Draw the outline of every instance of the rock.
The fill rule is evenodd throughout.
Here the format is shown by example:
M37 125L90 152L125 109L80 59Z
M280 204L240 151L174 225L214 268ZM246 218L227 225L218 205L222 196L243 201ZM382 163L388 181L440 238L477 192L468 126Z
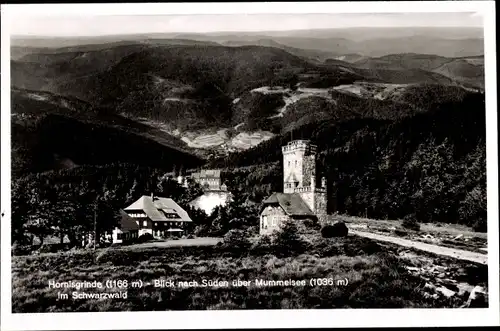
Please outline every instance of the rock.
M483 287L479 286L475 286L472 291L465 306L471 308L482 308L487 307L487 296L486 289Z
M471 285L467 283L458 283L456 285L458 289L458 294L461 295L465 294L467 292L471 293L474 287Z
M453 291L458 292L459 292L459 289L456 284L454 284L451 280L447 279L443 279L441 282L442 285L447 288Z
M439 278L444 278L446 276L445 273L441 273L436 276Z
M444 295L449 298L450 297L454 296L457 293L443 286L442 286L438 288L437 289L436 291L443 294Z
M432 291L434 291L436 288L436 286L431 283L426 283L424 287L424 289L428 289Z
M330 225L326 225L321 229L321 233L322 237L326 238L339 237L346 237L348 234L348 229L344 222L336 222Z
M416 267L408 266L405 268L410 271L420 271L420 268Z
M440 265L436 266L435 265L434 270L440 273L444 273L446 270L446 268L442 266L438 266Z

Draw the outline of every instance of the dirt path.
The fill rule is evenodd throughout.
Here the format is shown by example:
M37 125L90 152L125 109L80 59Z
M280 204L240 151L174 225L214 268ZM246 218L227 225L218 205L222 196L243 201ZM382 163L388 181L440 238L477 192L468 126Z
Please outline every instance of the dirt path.
M354 230L350 230L350 232L356 235L380 241L389 242L403 246L412 248L436 254L440 255L473 262L482 264L487 265L487 255L479 253L434 245L420 242L413 241L406 239L365 232Z

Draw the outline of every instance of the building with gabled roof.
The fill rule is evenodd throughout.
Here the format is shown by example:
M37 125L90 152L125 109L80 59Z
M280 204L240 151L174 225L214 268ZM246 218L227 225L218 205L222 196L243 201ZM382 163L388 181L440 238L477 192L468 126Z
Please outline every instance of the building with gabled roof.
M307 219L324 220L327 214L327 202L326 179L322 177L321 185L317 185L316 168L316 146L312 144L307 140L295 140L282 147L283 159L283 193L274 193L263 202L263 206L260 215L260 234L268 234L280 228L285 221L292 220L300 220Z
M152 194L151 196L143 196L125 208L123 210L122 220L119 228L115 229L113 236L113 240L115 243L115 231L116 233L116 240L119 240L117 235L121 232L122 234L137 231L137 237L147 233L155 237L164 237L172 233L182 233L185 229L187 225L193 222L186 211L170 198L157 197ZM126 235L121 236L126 238Z
M201 172L196 172L191 174L191 178L197 183L198 183L205 189L209 191L215 191L228 190L223 183L221 186L221 170L217 169L203 169L199 171Z

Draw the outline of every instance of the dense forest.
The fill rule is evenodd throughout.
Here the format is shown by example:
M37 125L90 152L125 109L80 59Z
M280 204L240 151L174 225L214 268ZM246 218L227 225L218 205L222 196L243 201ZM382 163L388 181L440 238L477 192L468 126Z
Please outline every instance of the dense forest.
M172 168L176 164L182 163L187 167L201 166L201 160L195 156L132 132L123 130L100 123L81 121L70 117L50 114L42 117L38 117L27 125L25 120L22 124L14 122L12 126L12 135L15 142L12 150L14 176L20 176L30 173L65 167L68 163L73 165L90 164L106 164L116 162L133 163L141 165L160 166Z
M318 171L327 177L330 211L368 217L393 219L412 218L420 222L441 222L466 224L480 231L486 231L486 162L484 94L469 94L462 100L437 104L429 111L395 121L372 119L355 119L342 122L326 121L320 125L306 125L293 132L294 139L310 139L318 145ZM282 189L282 162L281 147L292 138L292 134L286 134L265 142L247 151L233 154L226 158L213 161L209 166L224 168L227 176L242 187L252 188L247 195L257 200L272 191Z
M486 230L486 153L484 94L469 92L439 73L424 71L420 57L406 57L406 61L418 61L400 68L379 67L380 58L366 67L335 61L321 64L276 48L256 46L226 47L201 43L174 44L156 41L148 45L139 44L65 50L59 52L21 55L12 62L12 174L13 240L20 243L32 242L34 236L41 240L49 236L66 237L74 241L93 226L95 211L99 233L111 230L118 222L118 210L145 194L155 193L173 198L186 208L195 222L195 234L221 236L231 229L256 226L260 202L273 192L283 190L281 146L293 139L311 139L318 147L318 175L328 179L329 211L380 219L408 219L424 222L462 223L482 232ZM240 132L267 130L277 135L249 150L233 153L224 158L205 160L206 155L165 130L165 126L179 131L233 128L241 123ZM176 168L193 169L202 167L221 168L224 181L234 196L234 202L207 215L186 205L202 191L193 183L186 189L164 175ZM299 96L298 88L330 88L329 95ZM288 91L268 94L251 91L264 86L284 86ZM296 97L281 116L273 117L289 101L292 95ZM159 128L149 122L164 123ZM342 91L342 84L353 84Z
M470 94L458 101L449 101L435 105L432 110L395 120L387 120L357 117L343 121L329 120L300 127L291 134L285 134L265 142L250 150L213 161L208 167L222 168L223 179L236 199L229 206L217 208L210 216L191 208L186 204L201 193L201 188L192 182L186 190L166 176L179 162L167 157L164 164L149 165L129 164L122 161L104 165L81 165L73 168L36 173L15 178L12 185L13 227L13 241L20 243L32 242L35 237L41 240L49 236L66 237L75 242L84 232L92 230L95 211L99 234L112 229L118 222L118 210L145 194L153 193L174 198L187 210L195 223L194 231L199 235L223 235L232 228L256 227L260 202L273 192L282 190L282 163L281 146L291 139L310 139L318 145L318 175L328 177L329 211L380 219L412 219L422 222L440 222L465 224L479 231L486 231L486 174L484 94ZM76 142L55 140L45 146L79 146L78 152L74 160L86 150ZM148 153L149 149L140 152Z
M98 235L111 232L120 222L119 211L143 196L152 194L172 198L189 213L193 223L188 230L199 235L212 236L222 236L230 230L252 227L255 232L258 225L258 214L259 204L251 201L244 195L234 190L232 201L225 206L216 207L210 215L189 205L190 202L203 193L202 187L190 180L187 187L179 185L176 179L171 176L170 168L141 166L134 164L119 163L100 166L81 166L71 169L56 170L33 174L12 181L12 242L19 245L33 244L36 239L42 245L46 238L56 238L62 243L65 238L73 245L79 245L83 235L94 232L94 220Z

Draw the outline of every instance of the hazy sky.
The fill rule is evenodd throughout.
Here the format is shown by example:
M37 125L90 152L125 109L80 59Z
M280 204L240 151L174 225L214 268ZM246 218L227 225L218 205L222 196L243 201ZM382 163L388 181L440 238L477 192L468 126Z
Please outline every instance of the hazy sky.
M280 15L272 14L267 15L259 14L244 15L240 14L222 15L205 15L133 16L99 16L17 17L10 22L10 30L12 35L69 36L85 36L121 34L187 32L246 31L275 31L332 28L367 27L482 27L482 18L479 14L471 13L458 12L454 13L406 13L372 14L287 14Z

